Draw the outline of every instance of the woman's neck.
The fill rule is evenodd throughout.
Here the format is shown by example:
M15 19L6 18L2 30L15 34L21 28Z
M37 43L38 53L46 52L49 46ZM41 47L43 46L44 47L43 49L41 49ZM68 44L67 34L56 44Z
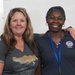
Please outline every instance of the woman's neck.
M64 35L64 32L62 31L55 33L57 32L51 32L50 30L50 36L51 36L53 41L54 41L56 45L58 45L61 39Z
M24 50L24 41L22 37L19 37L15 36L15 38L17 42L15 46L15 47L21 51L22 53Z
M22 36L14 36L17 42L22 41L23 41L23 40Z
M62 31L60 32L50 32L52 31L49 32L51 37L54 38L60 38L62 35Z

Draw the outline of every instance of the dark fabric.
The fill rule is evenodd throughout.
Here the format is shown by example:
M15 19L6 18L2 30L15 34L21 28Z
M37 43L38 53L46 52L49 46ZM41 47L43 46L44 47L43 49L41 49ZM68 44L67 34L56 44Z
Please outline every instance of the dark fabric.
M24 52L22 52L16 48L14 48L6 57L4 53L4 52L6 49L4 42L1 40L0 41L0 60L3 60L4 62L4 66L3 75L35 75L35 71L37 67L38 63L38 58L34 55L29 46L25 43L24 50Z
M50 40L48 35L49 33L49 31L47 31L44 35L39 38L36 42L40 55L41 61L42 59L42 75L59 75L59 71L58 64L55 58L51 45ZM62 38L62 50L61 65L61 75L75 75L75 41L66 30L65 32L64 30L65 36L66 37ZM56 46L55 44L56 52L58 52L58 48Z

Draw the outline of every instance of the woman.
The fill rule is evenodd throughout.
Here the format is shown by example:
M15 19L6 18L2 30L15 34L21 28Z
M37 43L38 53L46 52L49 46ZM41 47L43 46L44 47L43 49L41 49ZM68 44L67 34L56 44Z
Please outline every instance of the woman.
M65 22L66 18L65 12L63 8L60 6L55 6L51 8L50 8L47 13L46 16L46 21L48 25L49 30L42 36L37 40L37 45L40 55L42 67L42 75L75 75L75 41L70 35L68 32L63 30L62 28Z
M39 67L41 67L38 56L39 56L37 50L34 40L33 31L31 24L31 21L25 9L23 8L15 8L11 10L10 11L7 18L4 29L4 31L1 37L0 44L0 75L40 75L41 71L40 73L41 69L40 71L41 68ZM38 33L36 36L35 34L35 39L38 39L39 38ZM74 31L70 29L72 28L67 29L72 31L70 32Z
M4 29L4 31L1 37L0 44L0 75L39 75L40 70L39 72L38 68L39 69L37 66L39 65L38 54L36 46L34 41L33 30L31 25L31 21L29 17L29 16L24 8L15 8L11 10L10 11L7 18Z

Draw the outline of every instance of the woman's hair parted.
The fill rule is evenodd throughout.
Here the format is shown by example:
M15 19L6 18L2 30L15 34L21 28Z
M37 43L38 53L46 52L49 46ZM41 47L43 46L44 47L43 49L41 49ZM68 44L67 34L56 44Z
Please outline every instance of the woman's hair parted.
M11 9L8 15L5 23L4 30L3 34L1 35L1 39L5 42L7 50L6 49L6 54L8 54L14 47L16 43L16 41L14 37L14 35L11 29L10 28L10 22L13 16L16 12L20 12L25 16L27 24L26 29L23 34L22 37L25 42L29 45L35 54L36 55L38 55L36 51L36 49L37 49L34 41L33 30L31 23L30 17L29 17L28 13L27 13L25 8L14 8L12 9Z

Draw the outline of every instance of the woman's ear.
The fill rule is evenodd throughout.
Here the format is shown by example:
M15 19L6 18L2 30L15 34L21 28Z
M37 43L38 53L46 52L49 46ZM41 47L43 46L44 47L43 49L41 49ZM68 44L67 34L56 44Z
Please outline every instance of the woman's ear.
M48 23L48 20L46 18L46 23Z

